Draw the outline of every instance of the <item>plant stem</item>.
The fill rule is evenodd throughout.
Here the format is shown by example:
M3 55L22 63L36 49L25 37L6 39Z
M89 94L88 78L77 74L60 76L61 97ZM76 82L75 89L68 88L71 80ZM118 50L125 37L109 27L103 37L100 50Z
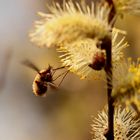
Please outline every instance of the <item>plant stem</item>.
M113 20L114 16L115 18L116 11L114 5L113 0L106 0L111 8L110 14L109 17L109 21L108 19L109 23Z
M111 95L113 86L112 85L112 57L111 52L112 48L111 50L112 46L111 48L112 43L108 44L108 46L106 50L106 59L107 57L105 69L106 73L107 84L107 88L108 104L108 131L105 135L107 139L108 140L114 140L114 104L113 106L114 101Z
M109 40L105 42L107 43L103 44L105 45L104 47L106 51L106 64L105 68L107 83L107 88L108 104L108 130L106 134L105 133L105 137L108 139L106 140L114 140L114 104L113 106L114 102L114 99L112 97L112 93L113 83L112 79L113 75L112 70L112 39ZM111 8L111 9L108 21L109 21L109 24L113 19L114 18L116 11L115 13L115 8L112 0L106 0L110 6Z
M105 68L107 83L107 88L108 104L108 130L106 134L105 133L105 137L108 139L106 140L114 140L114 104L113 106L114 100L111 95L112 93L112 87L113 89L112 80L112 41L111 37L107 37L103 39L102 42L103 42L101 46L102 49L105 49L106 53L106 63Z

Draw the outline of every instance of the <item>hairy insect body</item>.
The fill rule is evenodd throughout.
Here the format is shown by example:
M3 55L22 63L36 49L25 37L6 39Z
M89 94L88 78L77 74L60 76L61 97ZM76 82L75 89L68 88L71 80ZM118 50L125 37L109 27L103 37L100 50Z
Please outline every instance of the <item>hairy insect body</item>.
M52 75L51 68L49 68L45 70L41 70L36 76L33 82L33 91L36 96L42 96L46 95L46 94L48 87L48 83L52 83L53 79L52 80Z
M33 93L37 96L46 96L46 91L47 93L48 87L56 88L55 89L59 87L62 82L67 74L68 74L69 71L67 71L63 73L62 73L56 77L54 79L54 73L58 70L65 68L66 67L59 67L55 69L53 68L49 65L47 69L41 70L37 69L39 68L31 62L27 60L22 62L24 63L23 64L36 71L37 73L33 82L32 89L33 89ZM59 84L57 85L53 82L59 78L61 77L62 77L62 78Z

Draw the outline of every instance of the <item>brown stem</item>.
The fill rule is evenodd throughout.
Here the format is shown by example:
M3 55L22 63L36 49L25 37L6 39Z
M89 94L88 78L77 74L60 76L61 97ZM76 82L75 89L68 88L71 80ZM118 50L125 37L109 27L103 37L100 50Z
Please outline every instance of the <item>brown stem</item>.
M115 16L116 12L114 5L113 0L106 0L111 8L110 14L109 17L109 23L112 21Z
M103 43L101 44L101 48L106 50L106 63L105 68L107 83L107 88L108 104L108 130L106 134L105 133L105 137L108 139L106 140L114 140L114 107L113 102L114 104L114 100L111 95L112 93L112 87L113 89L112 80L112 44L111 37L107 37L102 40Z
M108 103L108 130L106 134L105 133L105 137L108 139L106 140L114 140L114 104L113 106L114 102L114 99L112 97L112 90L113 86L112 77L113 73L112 72L112 39L105 38L105 42L102 47L106 50L106 63L105 68L107 83L107 87ZM110 6L111 8L111 9L108 21L109 21L109 23L112 21L115 16L116 12L115 13L115 8L112 0L106 0Z
M112 61L111 52L111 46L110 44L110 48L106 49L107 61L105 69L107 78L107 91L108 95L107 93L108 97L108 131L105 135L105 136L107 139L108 140L114 140L114 104L113 106L114 101L111 95L112 93L112 87L113 89L112 82L112 66L111 59Z

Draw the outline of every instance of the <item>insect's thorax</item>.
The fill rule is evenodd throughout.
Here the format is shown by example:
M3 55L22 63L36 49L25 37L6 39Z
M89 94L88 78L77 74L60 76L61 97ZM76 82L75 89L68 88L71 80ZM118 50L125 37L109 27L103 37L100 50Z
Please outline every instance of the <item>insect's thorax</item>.
M53 81L52 76L52 72L51 71L43 70L45 71L41 71L40 74L40 80L43 82L52 82Z

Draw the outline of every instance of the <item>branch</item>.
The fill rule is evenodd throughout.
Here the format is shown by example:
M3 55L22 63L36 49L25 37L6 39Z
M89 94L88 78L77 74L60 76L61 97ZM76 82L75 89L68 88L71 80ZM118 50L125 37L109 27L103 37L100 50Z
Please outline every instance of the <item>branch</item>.
M105 42L102 47L106 50L106 63L105 68L107 83L107 88L108 104L108 130L106 134L105 133L105 137L108 139L106 140L114 140L114 107L113 102L114 104L114 99L112 97L112 92L113 84L112 79L113 75L112 70L112 37L110 37L110 39L107 38L104 40ZM112 22L112 21L115 16L116 12L115 13L115 8L112 0L106 0L111 8L111 10L109 16L109 20L108 18L109 23ZM112 27L114 25L113 23Z

